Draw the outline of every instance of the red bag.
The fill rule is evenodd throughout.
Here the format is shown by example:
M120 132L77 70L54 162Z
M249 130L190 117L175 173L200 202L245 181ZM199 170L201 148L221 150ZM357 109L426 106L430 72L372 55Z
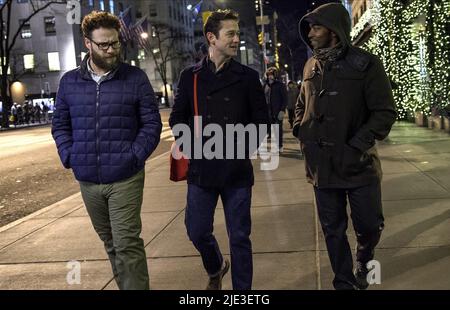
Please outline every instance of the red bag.
M182 156L181 151L174 141L172 145L170 155L170 180L176 182L186 180L187 178L188 167L189 161L186 157ZM198 125L197 118L198 114L197 83L197 72L194 76L194 113L195 131L198 135ZM175 154L178 159L175 159L171 154Z
M187 179L188 163L188 159L184 157L181 157L180 159L176 159L171 155L175 153L177 158L181 156L183 156L182 155L179 149L175 142L172 145L170 155L170 180L175 182L182 181Z

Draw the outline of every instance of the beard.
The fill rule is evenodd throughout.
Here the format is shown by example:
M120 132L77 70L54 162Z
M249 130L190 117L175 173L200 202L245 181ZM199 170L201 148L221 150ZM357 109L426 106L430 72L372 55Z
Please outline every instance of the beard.
M102 56L92 49L90 52L91 59L94 64L99 68L108 72L116 68L119 63L120 55L120 51L115 54L111 55L109 53L108 57Z
M313 50L317 50L329 48L333 47L333 38L330 33L327 37L325 37L319 38L314 40L315 44L315 46L313 46Z

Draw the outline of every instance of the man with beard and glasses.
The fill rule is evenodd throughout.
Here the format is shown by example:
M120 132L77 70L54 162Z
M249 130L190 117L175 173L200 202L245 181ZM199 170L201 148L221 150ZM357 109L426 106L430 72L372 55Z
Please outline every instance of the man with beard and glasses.
M305 64L301 92L296 105L296 117L293 133L300 140L305 159L306 174L309 182L313 184L318 212L323 231L332 268L335 275L333 282L335 289L365 289L369 286L367 263L373 259L375 247L379 241L384 225L382 210L380 181L382 176L381 164L376 149L376 140L384 139L389 133L396 118L396 114L392 92L388 77L379 58L359 48L352 46L350 42L350 17L343 4L331 3L321 6L304 16L300 22L299 29L302 39L313 51L313 56ZM353 275L353 260L346 233L348 219L346 209L347 199L350 205L351 216L357 239L356 258L356 267Z
M146 75L141 69L121 62L119 34L120 24L118 18L109 13L93 11L83 19L82 30L86 47L89 51L79 67L64 74L59 85L52 127L52 134L57 146L60 158L65 168L72 168L75 177L79 182L83 199L95 230L103 242L111 263L114 276L119 289L149 289L149 279L144 244L140 236L142 224L140 216L145 175L144 168L145 162L158 145L162 126L160 115L153 90Z

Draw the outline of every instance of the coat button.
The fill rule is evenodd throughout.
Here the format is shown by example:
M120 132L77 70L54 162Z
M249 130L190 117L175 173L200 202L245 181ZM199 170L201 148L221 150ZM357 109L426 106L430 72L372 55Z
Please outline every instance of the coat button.
M224 101L228 102L229 100L230 102L230 98L228 97L224 97Z
M226 115L223 119L226 121L227 119L228 121L228 117Z
M211 115L207 115L207 119L211 119Z
M207 101L208 100L211 100L212 98L212 97L208 95L209 96L206 96Z

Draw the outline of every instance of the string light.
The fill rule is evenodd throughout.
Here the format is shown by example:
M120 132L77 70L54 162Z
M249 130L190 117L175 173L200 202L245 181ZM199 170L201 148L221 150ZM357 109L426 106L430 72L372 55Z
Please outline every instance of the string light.
M441 111L449 104L450 92L450 32L450 0L412 0L407 6L400 1L384 0L374 0L372 4L370 22L373 26L371 37L363 47L380 57L385 67L394 88L393 91L400 119L404 119L418 111L429 114L433 111Z

